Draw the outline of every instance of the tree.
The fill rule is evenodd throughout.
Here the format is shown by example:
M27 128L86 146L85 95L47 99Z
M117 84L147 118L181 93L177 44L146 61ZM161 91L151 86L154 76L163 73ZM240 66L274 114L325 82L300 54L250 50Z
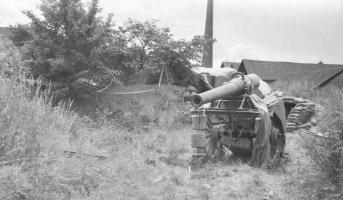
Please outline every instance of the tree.
M126 47L126 51L131 57L131 63L137 71L148 68L159 67L168 64L174 56L185 60L199 62L202 51L202 46L204 41L203 37L195 36L191 41L181 40L174 40L169 28L157 26L158 20L149 20L142 22L130 19L123 26L119 28L122 38L127 42Z
M175 40L170 32L169 28L160 27L155 19L142 22L130 19L121 27L115 28L110 14L105 20L97 15L102 11L98 6L98 0L92 0L87 8L80 0L43 0L40 9L43 16L39 17L29 11L23 12L31 21L30 25L12 27L13 36L12 40L21 50L23 61L35 79L40 77L45 85L49 87L54 92L55 100L70 98L77 102L95 99L94 94L95 89L104 88L117 77L126 82L131 74L150 68L155 69L166 67L178 70L177 66L190 67L192 62L199 63L204 39L198 35L189 41L185 40Z
M10 29L12 33L9 37L12 41L14 45L18 47L22 47L27 41L32 40L31 33L30 35L29 30L28 32L29 26L25 25L18 25L16 26L11 26Z
M80 88L85 89L86 85L100 87L107 84L112 78L115 71L114 67L108 67L109 63L103 63L100 57L101 52L111 48L113 31L112 14L105 20L97 16L101 10L98 6L98 0L92 0L87 9L81 0L43 0L40 9L42 14L41 18L37 17L30 11L23 12L31 21L30 26L20 26L12 27L13 36L12 39L16 45L21 47L24 61L29 68L34 78L42 77L46 84L50 84L56 96L76 98L80 93Z
M146 69L160 69L159 72L163 67L167 67L168 71L172 73L174 79L174 83L181 85L188 86L189 81L193 83L198 82L197 78L189 68L195 65L200 65L200 61L204 44L209 41L204 39L202 36L195 36L190 40L178 39L180 40L175 39L171 33L169 28L162 27L158 25L158 21L154 20L150 20L142 22L129 19L123 26L119 28L121 37L127 43L125 51L129 57L127 66L133 70L131 71L139 72ZM158 80L158 73L148 74L150 80Z
M151 63L153 54L156 49L157 49L159 45L170 40L171 38L170 30L167 28L161 28L156 25L157 20L149 20L142 22L130 19L123 26L119 28L121 36L126 42L126 49L129 54L130 58L130 63L132 67L139 71L143 69L151 67Z

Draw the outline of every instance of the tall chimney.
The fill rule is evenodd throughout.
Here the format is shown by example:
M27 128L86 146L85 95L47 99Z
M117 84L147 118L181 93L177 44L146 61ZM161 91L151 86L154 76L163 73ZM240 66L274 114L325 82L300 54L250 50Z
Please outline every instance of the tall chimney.
M208 0L207 7L206 21L205 28L205 39L210 40L214 39L213 38L213 0ZM202 67L206 67L211 68L213 67L213 43L212 41L205 44L204 45L203 50L202 63Z

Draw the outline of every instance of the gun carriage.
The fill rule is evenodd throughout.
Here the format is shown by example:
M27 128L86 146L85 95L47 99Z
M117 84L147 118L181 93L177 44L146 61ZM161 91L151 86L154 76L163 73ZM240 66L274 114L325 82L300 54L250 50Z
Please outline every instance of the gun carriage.
M221 86L214 88L199 94L194 94L191 98L191 102L195 108L191 111L192 121L192 126L198 133L192 135L192 146L195 150L192 158L208 158L220 156L228 149L234 154L242 155L251 157L251 165L258 167L266 166L270 161L282 156L285 146L285 123L286 119L284 106L282 100L270 91L266 95L260 87L261 79L255 74L245 75L237 72L233 74L230 81L226 82Z

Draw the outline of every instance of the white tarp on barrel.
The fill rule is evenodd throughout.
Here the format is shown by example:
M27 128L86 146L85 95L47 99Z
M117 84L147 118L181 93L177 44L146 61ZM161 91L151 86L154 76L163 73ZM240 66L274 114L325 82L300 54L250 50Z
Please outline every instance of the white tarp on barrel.
M201 74L209 74L211 78L211 84L215 84L212 86L217 87L223 85L224 82L230 80L232 75L238 71L232 68L211 68L199 67L195 67L191 69L194 73Z

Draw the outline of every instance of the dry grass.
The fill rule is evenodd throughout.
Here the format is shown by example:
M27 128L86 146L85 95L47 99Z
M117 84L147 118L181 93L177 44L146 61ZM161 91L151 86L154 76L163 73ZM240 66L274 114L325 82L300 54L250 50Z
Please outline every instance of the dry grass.
M32 88L28 80L18 82L18 78L8 78L0 76L0 114L1 137L0 199L127 199L216 199L221 198L242 199L256 196L264 196L276 188L269 186L280 182L275 176L256 169L252 169L246 165L239 162L228 165L224 163L210 164L202 169L189 173L188 164L191 151L189 134L193 131L180 125L174 128L155 126L145 131L141 131L140 123L135 124L134 130L128 131L127 127L109 121L100 115L97 122L82 118L69 110L69 106L61 105L53 108L47 96L43 93L36 92L32 96ZM282 192L281 186L278 195L285 198L288 194ZM64 150L76 152L76 154L66 154ZM249 187L240 187L248 183ZM104 160L99 156L107 157Z
M252 199L275 197L277 199L291 199L296 196L301 182L307 177L299 177L299 173L306 175L307 168L302 159L304 151L294 135L288 142L296 143L289 147L296 147L301 150L289 150L295 165L285 165L286 173L271 173L251 168L242 162L226 163L212 163L197 171L189 171L188 164L191 152L190 141L191 129L183 125L184 116L175 114L165 126L155 122L161 111L165 108L164 104L150 110L142 116L140 112L135 113L137 122L128 127L126 122L109 120L100 112L96 122L80 116L70 110L70 104L62 104L52 108L50 99L46 93L34 89L39 84L39 80L35 81L18 75L21 64L14 48L0 61L1 72L0 82L0 199L18 200L49 199L87 199L91 200L104 199ZM322 169L324 177L331 177L335 174L342 178L342 138L339 131L343 129L341 100L343 96L340 90L334 88L312 91L310 83L286 82L275 86L289 95L310 99L326 108L318 117L322 131L331 133L330 138L325 140L309 138L307 147L313 158ZM318 189L317 198L327 195L326 185L319 188L310 185L309 192ZM340 181L332 182L335 190L330 190L334 199L340 187ZM145 121L153 125L145 130ZM7 73L12 67L11 73L12 77ZM170 117L168 112L166 118Z
M320 132L321 132L327 137L304 137L306 141L305 147L309 150L310 154L323 173L320 179L320 186L316 192L318 199L324 198L329 199L339 199L343 198L343 150L343 108L342 104L343 94L342 89L329 86L318 90L313 90L313 84L305 82L294 81L292 82L281 82L275 85L287 94L285 95L290 95L309 99L323 107L323 108L316 116L319 122L318 127Z
M40 80L33 80L22 75L19 69L22 64L16 50L1 46L2 57L0 59L0 172L0 199L16 199L20 200L43 199L174 199L180 190L192 199L199 199L196 193L183 188L183 184L187 184L188 160L177 156L190 151L189 135L192 130L184 129L182 123L172 122L172 126L162 127L155 123L160 107L158 107L146 116L136 116L138 121L133 123L133 127L127 127L127 123L121 123L109 120L100 113L96 122L80 116L70 110L70 104L60 104L53 108L47 92L41 92L37 86ZM146 130L144 123L145 118L154 124ZM194 191L198 190L196 185Z
M272 86L282 91L283 91L285 95L300 97L308 99L325 108L321 110L320 116L318 116L321 130L325 132L334 130L336 131L343 130L343 125L340 120L343 112L342 100L343 98L343 93L341 89L332 86L328 86L324 88L315 90L313 88L314 84L308 82L294 81L286 81L282 82L278 82Z
M182 189L187 172L188 159L179 159L178 155L190 151L187 131L173 131L161 128L156 129L152 128L145 131L137 124L134 130L128 131L127 127L106 120L92 121L86 118L81 118L70 110L70 105L60 105L56 107L51 107L51 102L46 93L32 90L35 81L17 76L9 78L2 74L0 78L0 174L0 199L175 199L176 191ZM167 165L180 168L178 173L168 171ZM76 152L70 155L64 152Z

